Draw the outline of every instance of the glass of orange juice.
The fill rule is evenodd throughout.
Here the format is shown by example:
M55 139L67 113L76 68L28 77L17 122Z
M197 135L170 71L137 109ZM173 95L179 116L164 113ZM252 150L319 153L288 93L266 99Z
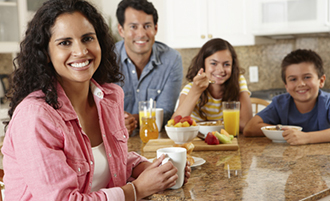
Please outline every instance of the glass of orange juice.
M141 128L142 122L142 117L150 117L150 113L152 117L155 117L156 115L156 101L152 100L146 101L139 101L139 123Z
M232 135L237 136L238 136L239 132L239 128L240 110L240 102L238 101L232 101L228 102L225 101L223 102L222 103L223 117L224 121L224 127L227 132Z

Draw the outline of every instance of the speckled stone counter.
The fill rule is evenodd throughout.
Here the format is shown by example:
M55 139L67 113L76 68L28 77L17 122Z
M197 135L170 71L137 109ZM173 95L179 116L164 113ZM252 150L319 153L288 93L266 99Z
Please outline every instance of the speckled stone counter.
M238 138L239 146L239 150L235 151L194 151L191 155L205 159L206 163L198 167L192 168L192 173L188 183L181 188L176 190L167 190L151 196L144 199L151 200L245 200L251 201L260 200L275 201L283 200L287 201L292 200L303 200L310 201L319 199L330 194L329 186L330 186L330 143L296 146L291 146L288 144L282 144L272 143L269 139L264 137L256 138L247 138L242 135ZM135 151L148 158L152 158L156 156L155 152L143 152L143 144L137 135L128 139L129 151ZM166 134L162 133L161 137L166 137Z

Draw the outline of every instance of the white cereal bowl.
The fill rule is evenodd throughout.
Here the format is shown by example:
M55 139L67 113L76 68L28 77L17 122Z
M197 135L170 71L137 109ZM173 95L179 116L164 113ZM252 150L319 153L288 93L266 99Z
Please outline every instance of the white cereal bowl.
M173 140L176 144L182 144L190 142L198 135L199 128L200 126L196 125L198 126L182 127L168 127L166 124L165 129L167 134L169 138Z
M220 132L220 129L225 127L223 125L215 124L218 122L214 121L205 121L206 122L202 122L196 123L200 126L199 131L201 133L206 137L209 132L216 131ZM214 125L209 124L212 123L213 123L214 122Z
M276 126L265 126L261 128L261 129L265 136L271 140L275 143L286 143L286 141L283 137L282 134L283 130L276 130ZM287 127L299 130L300 132L302 129L303 128L299 126L295 126L283 125L282 128L285 127ZM274 130L269 130L269 129L273 129Z

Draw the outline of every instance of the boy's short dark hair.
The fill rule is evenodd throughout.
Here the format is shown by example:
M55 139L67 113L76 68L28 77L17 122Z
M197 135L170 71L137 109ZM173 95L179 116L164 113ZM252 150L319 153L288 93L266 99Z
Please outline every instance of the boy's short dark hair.
M324 74L323 62L320 56L315 52L311 50L302 49L298 49L294 51L293 51L286 56L284 58L281 64L281 74L283 82L286 84L286 73L285 73L288 66L294 64L298 64L304 62L310 63L314 64L316 72L317 72L318 76L318 78L321 78Z
M158 15L157 11L151 2L149 2L146 0L122 0L118 5L118 7L116 13L117 19L120 25L123 27L125 20L125 10L129 7L130 7L136 10L142 11L149 15L153 15L153 19L154 25L157 25L158 19Z

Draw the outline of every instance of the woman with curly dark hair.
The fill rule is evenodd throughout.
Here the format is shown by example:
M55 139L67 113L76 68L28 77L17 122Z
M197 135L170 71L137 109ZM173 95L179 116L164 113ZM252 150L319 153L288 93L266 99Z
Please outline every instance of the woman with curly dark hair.
M222 107L221 101L240 101L241 105L240 116L240 131L242 132L245 125L252 117L252 108L250 98L250 91L248 90L246 80L242 74L244 70L240 69L238 59L235 51L231 44L225 40L219 38L215 38L204 44L198 53L193 59L189 67L186 77L189 82L183 89L179 98L179 105L173 116L181 115L184 116L191 115L195 121L220 120L223 120Z
M17 58L17 65L13 75L13 87L11 93L11 107L9 112L10 118L2 150L3 156L4 178L7 200L136 200L173 186L177 178L177 170L171 162L160 166L164 156L151 163L145 158L133 152L127 152L127 146L128 134L124 120L123 100L124 96L122 89L114 83L122 80L114 51L114 42L102 17L93 6L86 1L80 0L49 0L37 12L28 26L25 38L21 44L21 51ZM186 167L186 182L190 175L190 166Z

